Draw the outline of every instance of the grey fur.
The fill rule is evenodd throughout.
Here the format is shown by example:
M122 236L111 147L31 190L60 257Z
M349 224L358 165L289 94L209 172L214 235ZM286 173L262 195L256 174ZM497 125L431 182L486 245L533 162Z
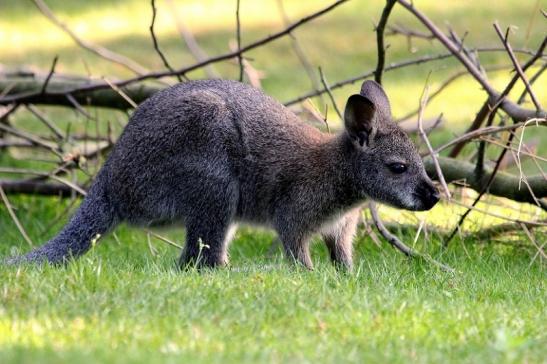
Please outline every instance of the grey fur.
M95 236L105 234L123 221L138 225L185 224L187 231L186 245L180 259L180 265L195 264L210 267L227 264L228 231L239 221L272 227L277 231L288 256L312 269L307 242L314 233L322 233L334 263L350 268L352 264L352 242L357 223L360 203L369 198L410 210L429 209L438 201L438 194L425 172L417 150L405 134L391 119L389 101L380 86L372 81L365 81L360 94L351 96L345 110L346 130L338 135L325 134L299 120L292 112L259 90L238 82L222 80L203 80L179 84L159 92L141 104L134 113L79 209L59 235L41 247L21 257L12 258L11 263L48 261L55 264L82 254L89 249ZM393 163L404 163L407 167L406 173L396 174L389 168Z

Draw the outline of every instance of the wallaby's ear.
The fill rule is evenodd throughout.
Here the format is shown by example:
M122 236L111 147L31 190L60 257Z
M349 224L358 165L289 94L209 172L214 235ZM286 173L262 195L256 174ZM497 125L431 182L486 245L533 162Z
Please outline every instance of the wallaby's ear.
M373 121L375 113L375 106L371 100L364 96L359 94L355 94L349 97L345 108L344 117L345 127L350 137L362 147L366 144L368 147L370 138L374 128Z
M366 80L368 81L363 82L361 89L360 94L370 100L374 105L376 109L376 118L379 123L386 121L391 119L391 109L389 100L381 85L376 82L371 80Z

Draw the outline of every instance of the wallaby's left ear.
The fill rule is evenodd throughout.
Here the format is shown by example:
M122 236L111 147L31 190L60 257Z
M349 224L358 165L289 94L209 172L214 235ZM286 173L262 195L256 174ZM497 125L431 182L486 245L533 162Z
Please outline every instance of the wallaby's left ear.
M382 123L391 119L391 109L389 100L381 85L376 82L371 80L368 80L363 82L361 89L360 94L370 100L374 105L376 109L376 118L378 123Z
M345 108L344 117L345 127L350 137L362 147L366 145L368 146L372 135L375 129L373 120L376 110L374 103L366 97L360 94L356 94L349 97Z

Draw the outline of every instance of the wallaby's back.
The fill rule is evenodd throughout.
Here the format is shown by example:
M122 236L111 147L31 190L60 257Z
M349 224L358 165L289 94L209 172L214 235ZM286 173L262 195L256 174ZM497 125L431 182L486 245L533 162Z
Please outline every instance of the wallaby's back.
M24 256L13 258L10 262L37 261L61 262L84 253L95 239L124 221L138 225L184 224L186 228L186 244L180 259L180 265L195 263L209 267L227 263L227 246L232 235L234 224L241 221L268 225L276 229L288 255L311 269L308 245L311 234L322 233L333 261L351 268L351 244L358 218L357 207L367 196L406 209L429 209L438 201L437 192L426 174L416 149L405 134L392 122L389 102L381 87L372 81L365 81L360 94L349 97L344 117L345 130L337 135L325 134L302 122L284 106L255 88L235 81L217 80L204 80L183 83L158 92L139 106L135 111L80 207L61 233L41 247Z

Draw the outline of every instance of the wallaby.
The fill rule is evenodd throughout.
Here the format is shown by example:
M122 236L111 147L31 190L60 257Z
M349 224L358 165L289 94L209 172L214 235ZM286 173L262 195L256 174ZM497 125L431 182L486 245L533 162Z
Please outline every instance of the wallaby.
M428 210L439 201L438 191L428 177L416 148L405 133L392 120L389 100L380 85L372 81L364 81L360 93L349 97L344 112L345 130L337 135L324 133L305 123L280 103L249 85L227 80L199 80L179 84L156 93L136 109L77 212L59 234L44 245L23 256L12 258L10 263L41 262L61 263L87 252L96 237L103 235L122 222L139 225L182 224L186 227L186 243L179 262L181 266L193 264L203 268L227 264L227 247L238 222L264 225L276 229L288 257L312 270L308 246L310 236L321 233L334 263L350 269L352 265L352 242L359 216L359 206L368 198L407 210Z

